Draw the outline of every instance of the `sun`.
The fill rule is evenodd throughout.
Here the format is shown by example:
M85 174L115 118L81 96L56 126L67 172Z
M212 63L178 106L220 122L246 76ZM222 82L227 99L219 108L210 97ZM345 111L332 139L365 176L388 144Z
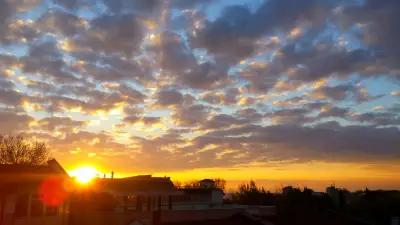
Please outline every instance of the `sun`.
M74 177L75 177L76 181L82 184L86 184L90 182L91 180L97 176L98 176L99 172L93 167L89 166L83 166L71 171L70 172L71 176Z

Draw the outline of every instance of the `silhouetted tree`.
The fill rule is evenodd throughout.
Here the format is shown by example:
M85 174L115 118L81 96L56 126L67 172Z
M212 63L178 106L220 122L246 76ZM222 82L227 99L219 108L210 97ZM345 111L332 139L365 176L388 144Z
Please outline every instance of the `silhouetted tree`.
M225 190L226 182L227 181L221 178L217 178L213 180L215 183L215 187L221 189L221 190Z
M199 188L200 186L200 184L198 180L193 180L191 181L184 182L186 183L182 186L185 188Z
M240 185L238 189L238 192L232 194L232 201L235 203L250 205L269 205L274 204L275 198L275 196L271 193L266 191L261 187L257 187L256 183L254 181L250 181L250 183Z
M16 136L6 136L0 135L0 164L18 164L35 165L39 165L45 163L49 158L49 151L45 143L31 140L20 135Z
M183 185L181 181L174 181L173 183L175 188L180 189L184 186Z

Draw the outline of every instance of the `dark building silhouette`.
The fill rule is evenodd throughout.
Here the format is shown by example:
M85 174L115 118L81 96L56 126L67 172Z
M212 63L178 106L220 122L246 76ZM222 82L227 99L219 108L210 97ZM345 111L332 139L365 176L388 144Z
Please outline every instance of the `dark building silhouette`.
M69 205L68 200L68 187L70 184L69 176L55 159L48 161L46 165L27 165L5 164L0 165L0 225L25 224L33 225L38 224L60 225L67 224L68 212Z

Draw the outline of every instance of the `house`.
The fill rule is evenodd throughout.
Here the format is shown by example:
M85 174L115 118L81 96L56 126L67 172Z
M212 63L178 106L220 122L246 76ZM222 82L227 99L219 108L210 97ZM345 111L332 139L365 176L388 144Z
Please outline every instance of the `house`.
M7 225L27 224L32 225L38 224L45 225L62 225L67 224L68 204L68 193L67 188L69 185L69 176L55 159L48 161L46 165L18 165L4 164L0 165L0 225Z
M169 177L153 177L149 175L136 176L121 178L98 178L94 180L86 188L77 189L71 194L70 201L70 216L69 220L71 225L99 225L118 224L122 225L131 224L158 224L157 222L161 211L172 210L172 197L178 195L183 195L174 186Z
M200 180L199 183L200 188L206 189L215 188L216 188L216 185L214 180L210 179L202 179L204 180Z
M142 176L137 176L121 178L100 178L95 180L92 185L92 190L98 192L105 192L111 194L117 201L117 210L124 211L155 211L163 209L172 209L172 197L182 195L174 186L169 177L153 177L150 175L140 175Z
M202 209L213 208L222 206L223 202L224 193L222 189L218 188L214 181L210 179L203 179L198 182L198 185L191 187L186 187L179 190L184 194L181 196L177 196L173 199L174 205L173 203L175 209Z

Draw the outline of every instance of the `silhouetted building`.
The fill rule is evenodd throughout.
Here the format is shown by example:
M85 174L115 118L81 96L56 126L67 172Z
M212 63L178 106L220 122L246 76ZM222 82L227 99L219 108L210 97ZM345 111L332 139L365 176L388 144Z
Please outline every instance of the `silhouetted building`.
M212 188L216 188L215 181L211 179L202 179L204 180L200 180L199 183L200 188L206 188L204 189Z
M66 188L69 184L69 176L55 159L48 161L46 165L16 165L4 164L0 165L0 225L26 224L33 225L37 224L44 225L60 225L67 224L68 204L67 197L68 193Z
M198 182L198 184L191 187L186 187L179 190L184 194L173 198L173 207L176 209L205 209L218 207L222 206L223 202L224 193L222 189L218 188L213 180L209 179L203 179Z
M174 186L169 177L153 177L150 175L141 175L143 176L138 176L122 178L102 179L97 179L93 182L92 189L93 191L110 193L117 201L117 206L116 210L127 211L154 211L162 209L172 209L172 196L183 195Z

